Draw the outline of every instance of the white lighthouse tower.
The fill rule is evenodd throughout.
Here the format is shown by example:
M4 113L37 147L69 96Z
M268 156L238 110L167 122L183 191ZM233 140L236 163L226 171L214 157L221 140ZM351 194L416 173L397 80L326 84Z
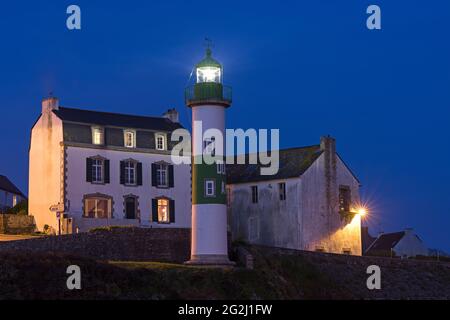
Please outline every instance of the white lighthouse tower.
M225 141L225 110L231 105L231 88L222 84L223 69L220 63L213 59L211 49L207 48L205 58L196 65L196 84L186 89L185 94L186 105L192 109L192 225L191 258L188 264L211 265L232 265L228 257L227 230L226 183L224 150L225 142L221 145L215 143L215 139L204 139L203 133L209 129L215 129L220 130ZM203 154L208 153L213 155L216 160L211 164L205 163Z

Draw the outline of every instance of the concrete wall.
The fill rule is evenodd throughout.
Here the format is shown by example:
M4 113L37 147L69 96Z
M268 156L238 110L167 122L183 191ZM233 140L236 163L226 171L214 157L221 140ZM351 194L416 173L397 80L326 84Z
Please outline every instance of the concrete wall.
M428 256L429 252L428 248L425 245L417 236L412 230L406 230L404 236L397 244L394 248L395 255L403 257L414 257L419 255L424 256Z
M31 216L22 215L8 214L0 214L0 234L29 234L35 231L35 225L34 218Z
M49 211L49 207L59 203L62 199L61 189L63 181L62 177L63 169L63 147L59 144L63 139L62 121L49 109L45 109L41 116L32 129L30 149L29 152L29 214L35 218L37 228L42 231L45 224L58 231L58 223L55 213Z
M125 152L113 150L76 147L68 146L66 150L66 167L65 188L66 210L70 217L74 218L74 227L77 222L81 232L86 231L92 227L104 225L136 225L157 227L190 228L191 224L191 212L190 165L174 165L174 187L161 189L151 186L151 164L160 161L172 163L170 155L166 154L154 154L139 152ZM113 198L113 219L83 219L83 196L100 192ZM93 184L86 181L86 157L100 156L110 160L110 184ZM151 221L152 217L152 199L160 196L164 196L175 200L175 223L167 224L159 224ZM120 161L131 158L142 163L143 181L142 186L126 186L120 184ZM138 207L140 220L125 220L124 203L124 196L131 194L138 197Z

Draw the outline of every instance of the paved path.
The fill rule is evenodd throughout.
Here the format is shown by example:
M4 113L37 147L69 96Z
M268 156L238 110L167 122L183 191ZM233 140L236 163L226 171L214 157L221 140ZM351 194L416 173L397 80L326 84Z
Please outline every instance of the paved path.
M5 241L13 241L18 240L29 239L38 237L40 236L24 235L10 235L0 234L0 242Z

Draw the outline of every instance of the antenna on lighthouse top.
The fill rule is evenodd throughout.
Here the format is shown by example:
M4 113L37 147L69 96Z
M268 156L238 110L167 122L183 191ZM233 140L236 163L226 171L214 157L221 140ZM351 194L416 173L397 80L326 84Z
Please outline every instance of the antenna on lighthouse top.
M214 47L213 42L210 38L206 37L205 38L205 43L206 51L208 55L211 55L211 48Z

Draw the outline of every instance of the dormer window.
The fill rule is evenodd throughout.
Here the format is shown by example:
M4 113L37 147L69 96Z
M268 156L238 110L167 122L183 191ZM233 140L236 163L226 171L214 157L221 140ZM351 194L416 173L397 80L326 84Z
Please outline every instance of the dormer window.
M124 133L124 143L125 147L130 148L135 148L136 144L136 138L135 140L136 134L135 136L135 131L131 130L125 130Z
M159 150L166 150L166 138L164 134L156 134L156 149Z
M92 130L92 143L95 145L103 145L104 143L104 133L103 128L99 127L93 127Z

